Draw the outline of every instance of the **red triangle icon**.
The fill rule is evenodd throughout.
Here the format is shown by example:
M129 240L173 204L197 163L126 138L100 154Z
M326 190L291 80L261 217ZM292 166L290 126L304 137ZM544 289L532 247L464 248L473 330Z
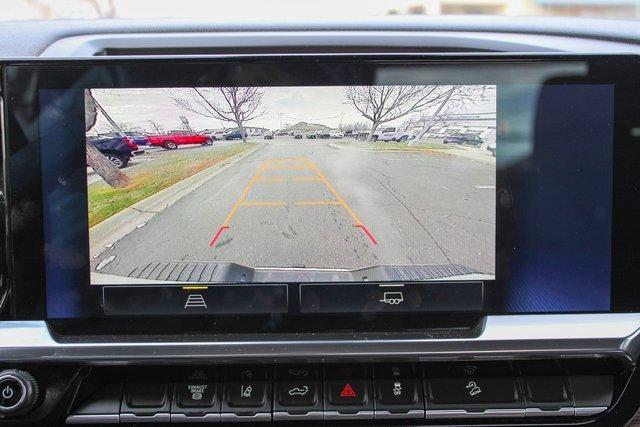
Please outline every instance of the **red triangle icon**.
M340 397L357 397L357 395L356 393L350 384L347 383L342 390L340 394Z

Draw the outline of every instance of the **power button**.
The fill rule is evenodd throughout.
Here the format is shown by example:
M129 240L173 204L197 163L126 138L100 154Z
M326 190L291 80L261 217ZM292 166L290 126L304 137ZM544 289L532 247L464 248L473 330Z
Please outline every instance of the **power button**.
M0 381L0 409L4 412L12 411L19 407L26 396L26 386L19 380L9 375L5 375Z
M7 370L0 372L0 413L14 415L23 414L32 408L36 401L38 396L38 386L33 377L26 372L18 370Z

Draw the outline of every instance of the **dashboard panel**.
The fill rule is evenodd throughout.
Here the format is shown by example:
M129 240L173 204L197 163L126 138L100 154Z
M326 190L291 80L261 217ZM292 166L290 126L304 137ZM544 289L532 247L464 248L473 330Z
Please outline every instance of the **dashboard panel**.
M249 47L243 56L228 54L244 42L229 34L227 48L219 35L143 36L139 45L126 35L77 35L52 44L43 56L104 55L83 60L45 59L8 60L3 63L3 122L9 304L0 327L1 423L107 424L280 421L300 424L525 425L620 425L634 414L639 320L635 286L635 212L637 115L634 55L441 53L416 53L414 45L440 44L439 49L552 50L526 35L422 33L389 54L337 54L331 37L349 41L348 34L298 35L317 44L314 54L302 55L290 46L270 57L268 47ZM203 128L185 106L211 112L216 93L235 87L242 95L264 89L262 104L291 116L305 111L300 99L346 111L350 93L395 96L379 88L398 88L422 96L428 92L439 106L449 95L463 93L465 119L483 120L483 142L474 147L469 137L453 134L454 151L423 144L405 130L372 129L360 138L315 130L240 136L239 141L202 131L203 141L172 149L164 132L146 132L147 143L123 171L139 186L144 182L134 171L144 169L146 154L158 175L166 156L192 152L188 164L206 160L206 150L241 150L228 167L157 202L163 206L148 217L144 210L96 223L96 185L104 181L85 147L104 136L86 129L96 106L95 128L143 114L152 121L182 105L188 126ZM443 226L432 242L445 245L446 262L436 264L426 237L438 212L482 216L482 224ZM432 183L448 189L470 184L459 199L429 198ZM401 210L384 210L402 205L406 212L423 203L422 230L413 229ZM367 51L373 44L353 34L352 50ZM617 41L599 41L598 49L618 49ZM283 129L276 114L267 127ZM116 205L112 198L101 207L110 210ZM428 168L443 168L432 176Z

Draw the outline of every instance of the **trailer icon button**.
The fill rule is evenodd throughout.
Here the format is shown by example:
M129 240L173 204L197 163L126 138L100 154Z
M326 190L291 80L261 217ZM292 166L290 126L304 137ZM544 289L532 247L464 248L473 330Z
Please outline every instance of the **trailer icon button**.
M395 292L384 292L383 294L383 298L379 301L381 302L392 305L397 305L403 302L404 301L404 297L403 292L393 291Z

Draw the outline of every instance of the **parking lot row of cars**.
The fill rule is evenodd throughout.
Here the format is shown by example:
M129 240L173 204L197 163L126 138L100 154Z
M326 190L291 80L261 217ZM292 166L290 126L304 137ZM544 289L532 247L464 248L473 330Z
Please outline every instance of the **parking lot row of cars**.
M183 145L197 145L208 146L213 144L217 140L233 140L242 139L242 135L238 130L234 130L218 133L199 133L183 130L176 130L161 134L147 134L140 132L131 132L127 131L122 133L114 132L92 136L87 136L87 142L91 144L95 147L113 163L120 168L126 167L131 159L135 156L146 153L143 147L159 147L169 150L174 150Z
M114 132L87 137L87 142L94 146L111 161L120 168L126 167L132 157L145 153L143 147L161 147L167 150L174 150L183 145L200 145L205 146L212 145L215 141L242 140L242 134L239 129L228 130L207 131L199 133L185 130L176 130L161 134L147 134L140 132ZM296 139L341 139L347 137L364 140L368 139L369 132L359 132L331 130L301 132L297 131L290 134ZM380 141L405 142L410 139L414 139L415 135L393 126L374 132L372 142ZM443 144L454 144L470 146L478 148L482 147L484 141L479 135L472 133L447 135L443 139ZM273 139L277 135L290 135L286 133L268 131L262 134L264 139ZM495 142L486 144L485 149L495 158Z

